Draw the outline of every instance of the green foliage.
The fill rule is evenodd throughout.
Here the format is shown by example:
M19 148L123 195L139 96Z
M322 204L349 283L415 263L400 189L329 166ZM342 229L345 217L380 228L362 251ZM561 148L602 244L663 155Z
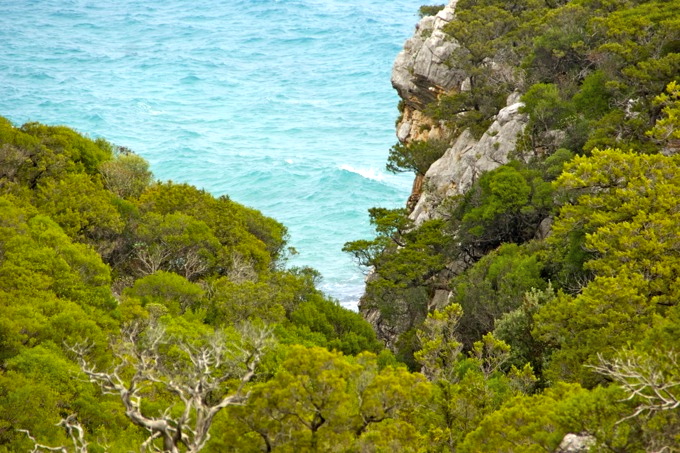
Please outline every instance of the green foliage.
M679 29L677 4L662 1L625 3L614 2L553 2L517 1L510 4L493 0L466 0L456 3L456 17L444 29L460 46L452 52L448 63L466 82L465 87L442 95L427 111L436 120L446 121L455 136L467 128L476 136L480 137L513 89L525 92L526 111L530 113L529 136L532 148L542 152L564 147L576 152L597 147L615 147L651 150L656 148L644 134L653 126L656 114L651 98L677 77L680 61L677 33ZM606 121L602 118L613 111L620 112Z
M542 173L547 181L552 181L561 175L564 165L571 160L575 156L572 152L564 148L560 148L548 157L542 162Z
M569 203L563 206L553 228L554 235L551 241L558 246L567 242L573 231L582 231L583 248L589 251L594 259L585 267L603 275L614 276L624 269L644 275L646 280L662 279L653 285L660 290L664 275L662 269L674 265L670 256L673 245L664 232L673 226L674 202L678 176L678 163L676 158L670 158L659 155L650 156L611 150L599 151L595 150L590 158L577 158L567 166L566 171L557 182L557 187ZM666 263L662 265L653 264L648 256L655 256Z
M151 212L157 215L182 214L193 218L205 224L224 249L226 257L240 256L242 261L251 264L257 273L270 268L274 261L281 258L285 246L286 232L285 228L277 222L265 218L258 212L241 206L224 197L216 198L205 192L188 185L169 183L155 184L144 192L138 201L142 213ZM229 268L225 266L223 272L228 272Z
M149 304L156 304L165 306L171 315L177 315L185 313L189 309L195 310L199 308L204 292L199 285L190 282L178 274L161 271L157 271L156 273L146 276L135 281L133 286L125 290L125 295L129 297L134 297L140 299L143 307Z
M458 232L461 251L473 261L505 242L522 243L535 237L540 222L550 214L553 208L551 187L537 171L528 169L517 163L512 163L483 174L468 192L453 207L451 227Z
M361 445L371 446L374 440L378 445L397 446L399 451L418 451L423 439L414 427L413 410L421 401L429 396L430 386L421 375L412 374L401 368L379 368L375 355L367 353L351 358L319 348L309 349L298 346L290 348L286 359L273 379L256 387L248 406L231 410L230 416L238 422L219 429L219 438L214 444L217 451L260 451L265 448L283 451L355 451ZM240 437L235 446L232 433L239 433ZM369 451L384 451L380 448Z
M114 160L110 160L102 163L99 168L101 174L106 188L121 198L137 198L150 184L153 176L149 170L149 164L141 157L131 152L118 152Z
M599 118L606 114L610 110L610 106L613 97L610 91L607 87L607 77L603 70L598 70L589 74L582 82L577 93L572 98L574 109L582 114L584 118L590 120Z
M426 113L437 121L444 121L454 132L453 136L457 136L468 128L473 136L479 139L492 123L492 118L505 104L509 90L497 92L493 82L480 75L473 90L454 93L441 96L436 103L427 106ZM410 154L410 150L396 150L392 153ZM433 156L437 154L428 149L426 155ZM421 158L422 163L426 163L428 160ZM484 73L480 70L480 74Z
M107 399L99 401L95 389L83 380L72 378L79 373L78 366L66 358L59 348L51 343L45 343L34 348L25 350L19 355L5 362L6 375L0 376L0 392L4 395L3 402L0 406L0 424L11 423L1 429L3 435L0 439L0 445L11 440L20 443L25 439L25 435L14 430L19 429L28 429L44 443L55 445L68 445L71 441L65 437L64 430L56 426L63 414L78 414L78 420L90 433L106 427L113 432L124 429L128 424L121 410Z
M593 39L594 35L590 30L589 22L592 12L582 5L574 2L569 2L563 6L547 11L536 26L535 35L532 45L532 51L525 60L525 64L529 69L529 73L538 81L544 82L558 80L566 84L573 83L578 80L580 68L588 67L588 51L594 44Z
M426 16L433 16L435 15L445 7L445 5L441 4L443 5L424 5L420 6L418 11L420 19Z
M496 319L493 332L495 336L504 341L511 347L509 362L515 366L520 366L527 363L531 364L532 368L537 374L542 375L542 368L547 355L547 345L535 338L532 333L536 324L534 317L540 307L550 302L556 297L552 285L548 284L547 288L543 290L532 288L524 294L521 305L515 310L504 313L501 317Z
M175 213L160 215L154 212L149 212L141 217L135 232L135 241L133 245L134 261L135 268L140 275L146 275L162 270L170 271L178 273L190 280L200 276L213 273L218 265L218 255L220 251L220 243L209 226L204 222L192 216L180 213Z
M345 310L314 288L320 275L309 269L285 270L287 229L259 212L184 184L153 182L147 163L140 157L64 127L30 123L18 128L0 119L0 451L28 451L35 447L22 428L47 445L71 445L64 430L54 425L76 412L92 451L137 451L148 433L128 422L132 411L87 384L67 345L88 344L87 358L101 370L118 364L124 381L143 374L141 417L199 417L199 413L171 387L214 375L220 385L204 399L209 402L239 386L235 371L248 372L236 358L253 351L251 343L236 336L233 326L262 321L272 324L281 344L264 359L265 365L239 392L250 397L218 414L209 451L553 451L566 432L590 434L596 451L659 451L675 447L680 436L677 383L680 379L678 286L678 157L664 157L677 151L680 10L677 1L610 1L460 0L445 32L459 44L448 61L463 89L442 94L426 111L449 128L452 140L465 129L479 137L513 91L522 93L529 122L515 155L524 158L479 176L467 194L445 201L444 217L414 226L405 210L371 209L370 214L377 238L347 243L344 248L362 265L373 269L361 307L377 316L374 325L395 351L386 351L361 315ZM423 175L448 146L444 141L394 145L387 169ZM238 345L222 365L187 378L194 352L216 338L214 331L225 332L214 345ZM120 339L120 326L131 321L146 327L162 321L167 337L159 344L144 334ZM422 371L427 377L397 366L397 358ZM424 6L420 15L436 13L440 7ZM150 351L161 354L144 362Z
M383 279L388 280L396 287L421 286L430 278L445 267L443 252L448 244L449 239L442 234L443 221L435 220L425 223L418 228L405 233L403 237L403 246L388 256L381 256L376 263L380 270L380 274Z
M428 377L438 380L430 406L420 413L428 451L553 451L567 432L590 434L597 451L657 451L675 445L680 431L677 412L653 408L631 416L643 401L653 401L651 393L622 402L631 384L647 390L641 376L617 381L614 375L596 372L601 361L619 366L627 360L649 375L673 381L678 374L673 333L678 295L677 238L678 161L673 155L677 152L677 76L680 71L678 2L650 1L500 2L496 0L459 0L455 18L444 29L459 45L448 60L455 80L464 80L461 89L442 94L424 113L446 124L454 139L465 129L480 136L513 90L521 93L529 121L515 155L522 159L481 175L465 195L443 201L443 222L413 227L401 213L376 213L377 239L351 242L344 247L363 265L373 267L361 308L380 315L375 324L400 358L416 357ZM417 166L404 145L391 151L390 165L424 175L427 165ZM421 239L446 238L434 250L414 247ZM539 394L510 399L518 388L529 392L538 384ZM441 307L449 302L448 310L463 310L448 319ZM668 333L657 333L654 325L665 325ZM561 381L576 382L585 387L566 385ZM452 289L446 301L444 287Z
M546 284L541 277L542 266L530 249L512 244L505 244L495 251L488 254L465 272L451 280L452 300L461 305L464 313L457 331L467 350L471 348L473 343L494 329L495 322L504 314L521 307L525 292L533 288L544 288Z
M436 451L456 450L467 434L474 430L484 418L500 408L503 403L522 390L519 380L533 382L534 378L530 368L526 367L524 372L514 369L512 374L506 375L498 371L506 358L509 347L503 342L495 339L491 334L475 345L475 350L467 360L461 354L455 363L445 363L447 367L436 378L433 396L428 405L420 415L432 449ZM428 346L438 343L439 334L435 334L429 342L424 345L428 351L445 350L437 347L431 350Z
M667 94L663 93L654 98L654 104L662 108L662 117L657 120L654 127L646 133L657 141L664 144L680 139L680 85L675 80L666 87Z
M335 350L348 354L357 354L363 351L379 352L384 346L377 340L374 330L359 314L344 309L338 303L318 295L300 304L289 316L290 324L286 325L286 334L292 334L303 338L311 333L316 334L318 339L312 344L326 347L330 350ZM298 340L293 343L300 343Z
M574 116L573 107L562 99L558 86L554 84L539 83L530 87L522 97L522 101L525 105L521 110L529 114L530 121L527 127L532 131L532 135L536 137L538 142L549 146L554 146L557 144L551 144L549 138L542 137L556 130L563 130L567 128L570 121L573 121ZM538 144L534 142L534 147Z
M59 180L47 179L36 188L36 206L44 213L48 215L60 225L69 236L75 239L96 246L101 254L105 254L111 250L113 238L123 231L123 223L118 212L112 203L112 195L104 189L100 181L92 178L85 173L67 175Z
M675 230L677 224L676 203L679 171L677 159L656 155L651 156L611 150L595 151L592 156L576 158L567 168L556 184L569 202L563 206L554 225L550 242L570 260L569 248L577 247L589 252L580 263L571 263L571 268L583 267L594 279L580 280L571 274L565 284L579 284L580 293L574 296L562 294L544 306L536 315L538 336L560 348L552 356L550 368L552 377L579 381L587 385L597 382L591 372L581 367L583 363L595 364L598 352L609 356L615 350L638 338L654 315L665 312L665 307L674 305L677 298L675 289L677 269ZM575 231L579 232L577 241L573 240Z
M102 139L92 140L65 126L49 126L38 123L27 123L21 127L21 131L39 139L42 145L51 150L58 155L62 155L71 162L77 165L76 169L85 171L87 173L92 174L96 173L98 166L103 162L111 158L112 154L112 147L109 143Z
M456 334L458 325L463 314L461 306L457 304L451 304L440 310L436 310L429 314L422 327L417 333L421 346L415 357L422 366L422 372L431 380L445 380L450 381L454 380L452 373L455 371L455 364L459 361L462 346Z
M561 425L557 416L560 411L560 402L573 396L582 390L577 386L560 385L539 395L530 396L520 395L510 401L499 410L485 417L474 431L467 435L459 450L465 452L486 451L514 451L533 452L554 451L568 431L567 427Z
M357 241L346 244L344 250L353 254L362 265L374 267L375 272L368 281L362 304L362 308L378 310L391 335L404 335L395 342L397 356L413 366L413 336L426 315L433 296L448 287L454 290L453 299L464 306L465 318L460 326L459 333L467 350L484 334L493 330L494 320L519 306L524 292L533 287L543 287L542 266L533 251L519 252L510 247L505 247L487 277L488 260L480 265L477 271L471 271L450 282L451 272L446 262L474 262L486 253L506 242L522 243L534 238L541 222L550 215L553 208L551 185L548 181L572 155L567 151L558 154L543 166L551 170L552 174L538 165L536 169L514 162L482 175L467 194L454 202L447 221L439 220L427 221L415 229L402 210L373 209L370 213L378 235L373 241Z
M370 326L359 315L328 299L315 288L320 276L314 269L283 269L287 231L283 225L224 197L217 198L186 184L154 183L145 160L122 148L116 152L103 140L92 141L65 127L50 127L32 123L19 128L0 118L0 400L0 451L28 451L35 447L30 436L39 444L57 447L73 445L59 423L66 418L78 421L91 450L137 451L147 436L138 417L180 417L188 407L187 420L201 418L194 400L178 400L175 386L185 384L186 372L200 360L195 353L205 347L214 330L225 331L224 344L238 343L233 355L222 359L221 369L206 368L194 376L194 384L209 375L216 378L221 390L235 388L234 371L250 373L239 357L250 352L252 345L232 335L233 327L261 320L274 324L284 343L320 345L350 354L384 350ZM119 373L116 380L142 379L125 387L143 401L142 407L125 406L127 399L104 396L88 383L82 372L98 368ZM372 438L402 428L405 434L395 437L394 445L418 445L420 435L411 424L400 420L363 428ZM150 326L164 324L164 341L157 343L145 333L130 331L130 325ZM273 377L283 358L271 354L261 379ZM380 371L396 363L392 354L380 354ZM395 374L402 382L417 384L406 370ZM383 417L377 405L366 412L368 417ZM221 352L220 340L208 355ZM216 398L219 392L212 389L206 401ZM378 359L373 356L371 369L376 368ZM91 381L105 375L89 374ZM81 367L74 363L74 353L79 358ZM109 338L120 339L110 346Z
M211 284L210 310L209 319L211 323L218 325L236 324L251 319L260 319L269 323L281 322L285 316L285 307L290 305L287 293L281 288L266 281L253 281L233 282L226 278L221 278Z
M373 207L370 211L371 221L379 235L375 239L350 242L345 244L343 250L352 254L362 266L374 266L377 272L368 280L363 303L365 308L375 308L380 310L381 316L389 323L406 320L406 324L400 327L400 334L418 325L427 315L427 303L432 291L431 285L439 273L445 269L447 251L451 244L451 239L443 230L443 222L439 220L427 222L417 228L413 228L403 209L393 210ZM412 351L404 355L408 359Z
M437 280L438 274L446 269L446 251L452 239L443 233L443 221L435 220L423 224L418 228L405 232L394 240L382 235L368 244L388 244L372 263L378 272L367 282L364 308L377 308L388 324L404 320L405 324L400 327L400 334L416 326L427 316L427 304L432 295L432 283ZM396 242L401 242L401 246L397 249Z
M48 218L30 211L18 208L8 199L0 197L0 204L3 208L0 215L2 260L0 264L1 288L7 292L17 291L25 295L31 294L35 295L47 290L58 297L70 299L93 307L112 308L112 300L108 286L110 282L110 271L93 250L81 244L74 244L54 222Z
M443 140L429 140L425 141L414 141L408 144L398 143L390 149L386 166L388 171L395 173L411 171L418 175L425 175L430 166L443 155L448 147L448 142Z
M465 87L460 90L454 90L439 97L438 101L427 107L428 114L434 119L446 122L453 132L454 138L467 128L476 137L481 137L500 109L505 106L508 95L518 88L518 78L514 77L512 66L517 66L528 48L528 38L521 25L532 23L532 19L546 9L544 4L529 0L514 1L510 3L491 0L464 0L457 3L455 18L444 27L444 31L459 44L446 62L466 79Z
M568 116L556 115L563 121L553 122L552 127L567 133L552 146L566 146L575 151L609 147L647 151L657 149L644 134L653 126L656 112L650 96L661 92L665 86L677 77L680 61L675 44L679 28L677 6L672 2L642 2L625 7L617 3L583 2L566 4L549 12L538 22L528 25L528 31L537 34L525 63L530 80L553 86L559 92L551 94L556 111L570 112ZM543 123L540 111L530 121Z

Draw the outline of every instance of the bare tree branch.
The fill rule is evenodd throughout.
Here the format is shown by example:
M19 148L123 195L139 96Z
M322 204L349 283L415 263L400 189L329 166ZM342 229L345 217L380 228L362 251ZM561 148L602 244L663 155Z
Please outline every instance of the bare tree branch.
M62 420L56 425L65 428L74 445L73 453L88 453L88 443L85 439L85 432L83 428L77 420L75 414L72 414ZM36 438L31 435L30 431L22 429L18 429L17 431L25 433L29 439L33 442L34 445L30 453L38 453L41 451L50 451L68 453L68 449L64 446L52 447L38 443Z
M651 357L643 357L630 353L613 360L607 360L598 354L600 364L591 367L597 372L614 380L628 393L627 401L640 401L633 414L619 421L618 423L636 417L645 412L650 413L680 408L680 399L677 395L677 389L680 385L679 377L671 374L669 370L680 370L677 353L670 351L664 357L663 364Z
M210 438L210 430L215 415L225 407L244 403L248 396L244 388L253 377L263 354L272 342L272 333L268 328L245 325L240 328L239 341L230 340L221 332L216 332L198 343L169 337L161 325L136 323L125 327L120 336L112 345L117 364L108 372L99 371L87 359L88 347L80 345L69 347L75 354L83 372L87 375L90 381L99 385L103 393L118 395L124 405L127 417L136 425L150 431L150 437L141 445L144 450L155 449L154 441L161 439L164 447L159 451L177 453L180 445L184 445L187 452L199 452ZM177 397L183 408L179 415L172 415L171 406L156 418L142 413L141 406L147 390L151 385L159 385ZM173 344L185 355L181 358L170 357L164 352ZM235 380L235 385L226 385Z

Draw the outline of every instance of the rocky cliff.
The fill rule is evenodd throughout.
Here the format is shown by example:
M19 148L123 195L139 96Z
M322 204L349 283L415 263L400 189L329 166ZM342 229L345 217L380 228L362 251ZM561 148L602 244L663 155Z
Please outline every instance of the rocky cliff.
M395 130L399 141L405 144L415 141L450 139L450 145L442 157L433 163L425 175L417 175L407 205L410 211L410 217L417 226L428 220L441 217L440 206L442 200L453 195L465 193L481 173L491 170L508 162L508 155L515 147L518 135L523 131L527 123L526 115L520 112L519 92L509 96L505 107L498 111L490 127L478 139L467 129L455 137L445 124L428 116L426 107L441 96L469 89L469 76L461 69L451 65L450 57L459 44L442 30L455 16L456 0L452 0L436 15L422 18L416 27L414 35L406 41L403 49L396 58L392 74L392 83L402 100L400 117ZM407 328L408 320L385 322L379 310L360 306L361 313L373 326L388 346L392 346L399 334ZM447 304L450 294L444 283L441 289L436 289L427 309L439 308ZM451 263L439 278L443 282L463 269L463 263Z
M469 79L467 74L461 69L451 65L449 58L458 45L443 29L455 16L456 0L452 0L437 15L424 17L417 25L414 36L407 40L402 51L398 55L393 66L392 84L403 101L402 115L397 124L397 138L404 143L419 140L429 140L440 139L449 135L445 125L430 118L425 112L425 107L445 94L468 89ZM507 163L508 153L514 149L517 137L526 125L526 116L519 112L521 105L518 92L508 97L507 106L499 111L493 123L478 140L468 130L460 134L443 156L433 164L424 176L417 176L408 205L412 209L411 218L418 224L437 216L437 209L440 200L447 196L464 193L471 185L479 174Z

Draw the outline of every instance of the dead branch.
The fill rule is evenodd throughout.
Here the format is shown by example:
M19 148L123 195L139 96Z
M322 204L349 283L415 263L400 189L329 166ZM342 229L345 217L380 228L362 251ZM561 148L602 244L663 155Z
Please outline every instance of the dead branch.
M652 413L660 411L671 410L680 407L680 400L676 395L676 388L680 386L680 379L668 371L671 370L680 371L677 355L674 351L670 351L664 358L664 364L650 357L643 357L629 353L622 357L611 360L605 359L598 353L600 364L591 367L597 372L610 378L621 386L628 394L626 401L640 401L633 414L619 421L619 423L638 416L643 413Z
M240 328L240 340L228 341L220 331L197 343L169 337L161 325L136 323L125 327L116 341L111 344L117 362L110 371L100 371L86 359L90 348L80 345L68 347L76 356L81 368L90 381L99 385L103 393L118 395L124 405L127 417L136 425L149 431L150 435L142 445L143 450L155 449L154 441L161 438L163 445L162 452L178 453L180 444L185 446L187 452L199 452L210 438L209 432L214 418L220 410L231 405L243 404L249 395L244 388L253 377L264 352L271 343L272 333L270 329L245 325ZM151 385L159 385L178 398L183 407L181 414L173 416L169 407L156 418L142 413L141 406L147 390ZM163 350L170 345L176 345L184 354L185 360L167 357ZM236 381L236 385L229 388L227 381ZM218 394L224 395L215 400Z
M87 453L88 449L88 443L85 439L85 432L82 426L76 419L76 414L72 414L67 417L62 419L56 426L64 427L74 446L73 453ZM25 433L28 438L32 441L34 445L30 453L38 453L41 451L51 451L64 453L68 453L68 449L64 446L52 447L38 443L36 438L31 434L29 430L21 429L16 430Z

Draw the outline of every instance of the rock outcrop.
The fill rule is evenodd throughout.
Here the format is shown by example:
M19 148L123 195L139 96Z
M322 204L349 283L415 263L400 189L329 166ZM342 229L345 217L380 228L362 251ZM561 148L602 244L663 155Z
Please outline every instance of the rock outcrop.
M492 124L479 140L475 139L469 131L465 130L439 160L432 164L425 176L423 184L424 188L411 214L411 218L415 221L416 225L439 216L437 209L441 201L446 197L465 193L481 173L494 169L508 162L508 155L515 148L517 137L524 129L527 119L525 114L520 113L520 108L524 105L518 101L519 96L515 94L508 97L508 106L500 110Z
M397 138L404 143L415 141L440 139L449 135L445 125L428 117L424 110L427 105L437 100L439 96L465 90L468 76L465 72L449 65L448 60L458 43L443 31L444 27L454 19L457 0L451 0L437 15L424 17L417 25L414 36L407 40L402 51L398 55L393 66L392 84L402 100L402 114L397 125ZM499 111L494 122L479 141L468 132L463 132L444 156L432 165L426 175L416 178L408 205L413 210L411 217L418 224L437 216L439 201L445 197L463 193L470 187L479 174L507 163L509 152L515 147L517 134L521 132L526 124L526 116L519 112L519 96L515 94L509 97L507 106Z
M469 77L463 70L450 66L449 58L459 46L457 42L444 32L444 27L454 19L457 0L452 0L435 16L425 17L418 23L413 37L406 41L403 51L399 53L393 66L392 83L401 98L401 116L397 123L397 136L400 141L407 144L413 141L448 139L451 135L445 124L435 120L427 115L426 106L436 101L441 95L452 94L469 89ZM427 220L441 216L439 209L442 200L453 195L465 193L481 173L491 170L508 162L508 155L515 148L517 137L523 130L527 122L526 115L520 112L519 94L515 93L508 98L506 107L500 110L488 130L478 140L468 130L459 135L441 158L434 163L424 175L417 176L407 206L412 210L410 215L417 225ZM362 299L359 308L363 315L374 327L379 337L391 348L398 337L411 324L409 319L384 320L378 309L367 306ZM450 292L446 287L446 281L464 269L465 263L451 263L437 279L442 281L442 287L436 290L428 305L429 310L440 308L448 303ZM408 305L408 301L394 301L395 305Z
M463 72L450 67L446 63L452 52L457 48L458 44L445 34L443 29L454 17L457 0L453 0L435 16L426 16L417 24L414 36L406 41L403 51L398 54L393 67L392 78L392 84L405 104L415 110L421 110L428 104L436 100L438 95L455 89L459 89L466 76Z
M429 140L441 138L446 133L445 127L427 116L423 111L427 105L437 100L442 94L460 89L466 77L464 73L450 67L446 62L459 45L442 30L454 17L457 0L453 0L435 16L426 16L417 24L414 35L406 41L404 48L396 57L391 76L392 84L402 100L402 111L397 127L397 138L404 143L419 140Z

